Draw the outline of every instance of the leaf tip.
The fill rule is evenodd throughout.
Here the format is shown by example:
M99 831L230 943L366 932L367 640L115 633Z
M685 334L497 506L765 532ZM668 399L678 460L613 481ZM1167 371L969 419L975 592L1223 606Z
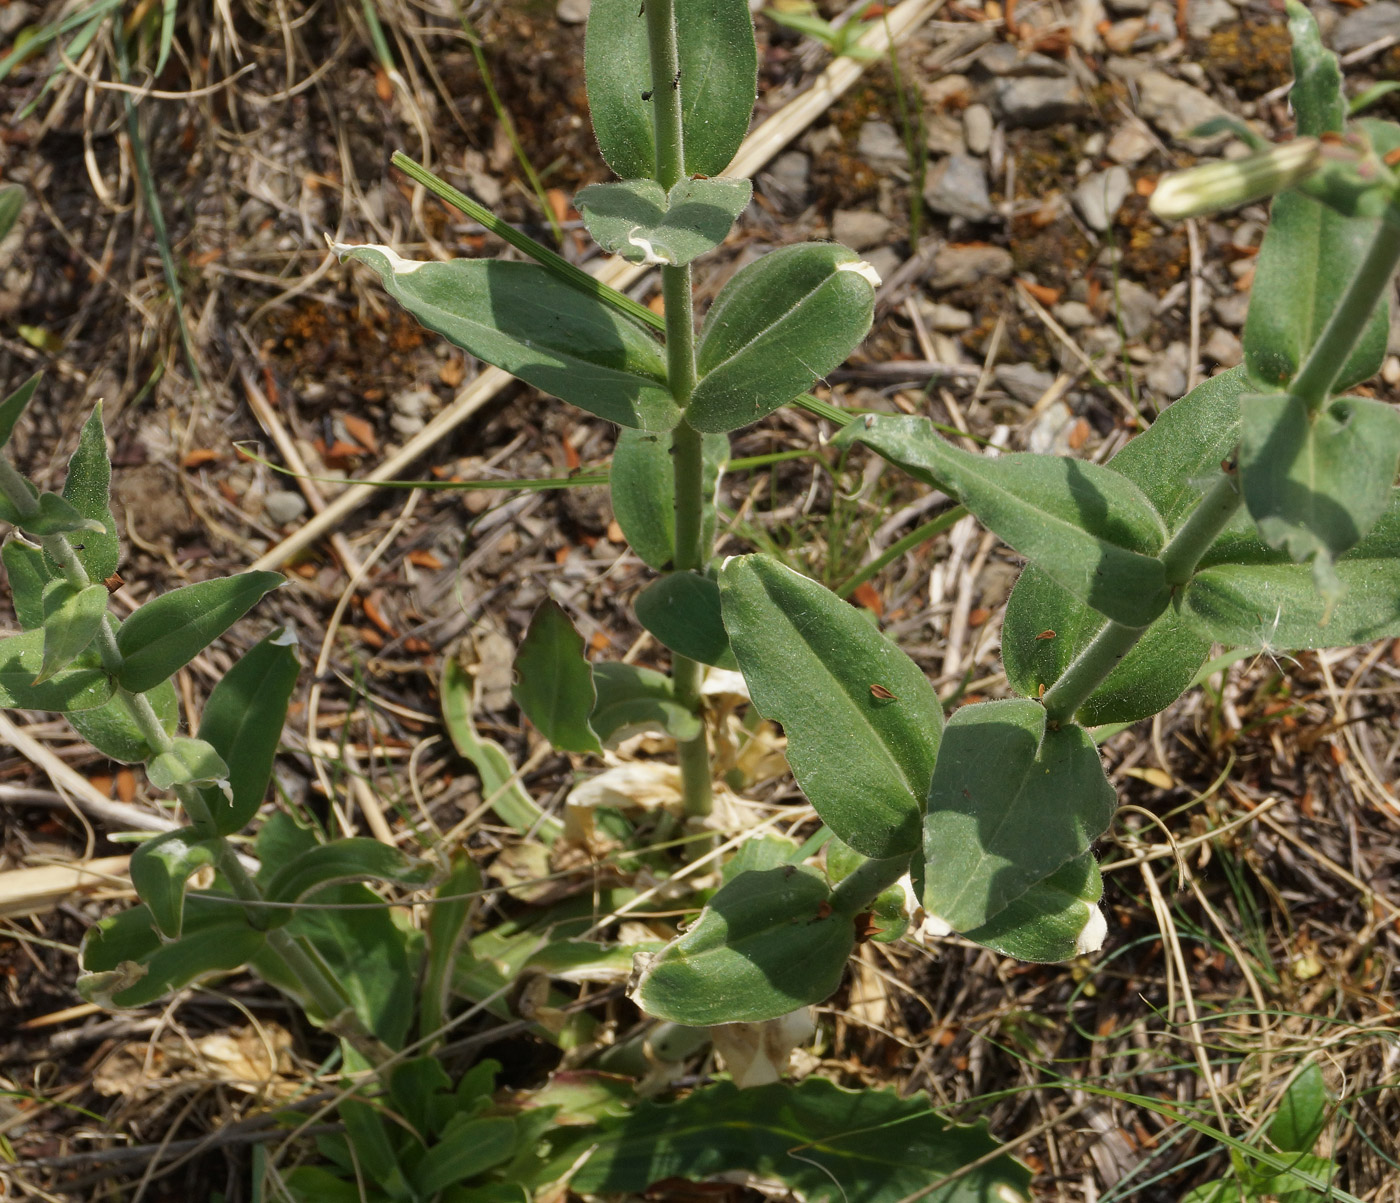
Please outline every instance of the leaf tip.
M839 272L847 272L855 274L866 280L874 288L881 286L882 280L875 268L865 260L856 260L838 265L836 269Z

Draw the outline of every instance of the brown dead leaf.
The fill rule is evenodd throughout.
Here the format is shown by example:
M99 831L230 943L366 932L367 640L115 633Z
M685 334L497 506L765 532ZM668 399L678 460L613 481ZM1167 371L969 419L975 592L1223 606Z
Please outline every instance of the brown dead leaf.
M358 415L343 414L341 420L347 432L355 441L372 454L378 454L379 445L376 433L371 423Z

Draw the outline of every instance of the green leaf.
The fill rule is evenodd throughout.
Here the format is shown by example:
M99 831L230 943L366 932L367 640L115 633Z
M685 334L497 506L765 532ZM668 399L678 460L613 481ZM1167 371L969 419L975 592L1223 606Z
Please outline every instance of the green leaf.
M269 572L249 572L226 578L217 578L179 588L147 602L125 620L116 637L124 661L118 677L119 685L135 693L145 692L174 674L227 630L267 593L284 581L280 574Z
M399 849L369 838L356 837L339 839L310 849L278 867L265 888L268 901L280 903L296 902L333 884L355 881L376 880L420 884L432 873L427 866L415 862Z
M229 768L214 748L206 741L196 738L178 736L173 739L171 748L155 756L147 766L147 776L157 789L171 790L179 786L212 785L227 789Z
M547 598L535 613L518 652L515 664L517 682L511 693L527 717L554 747L578 753L602 754L601 744L587 721L596 701L592 670L584 654L584 641L557 602Z
M6 569L12 604L21 626L28 631L43 626L44 614L42 598L43 590L52 578L41 549L16 538L10 538L0 550L0 560Z
M24 517L7 497L0 495L0 519L9 523L25 533L36 538L75 532L102 534L102 528L84 515L60 495L46 492L34 494L38 503L37 513Z
M1025 698L964 705L948 722L929 794L924 831L925 872L923 906L959 933L982 926L1038 882L1085 853L1111 822L1116 800L1091 737L1075 722L1048 730L1043 706Z
M453 744L459 754L475 767L481 780L481 793L503 821L522 834L531 835L547 846L553 844L562 830L562 823L554 816L545 815L520 783L515 767L504 749L496 742L481 738L472 721L472 679L454 656L445 662L440 688L444 721Z
M178 939L182 932L185 889L188 878L200 869L217 863L218 841L203 837L191 826L164 833L142 843L130 857L130 876L137 893L150 911L154 923L162 935L170 939Z
M560 1181L576 1167L568 1182L575 1193L618 1195L642 1192L652 1183L674 1177L697 1180L737 1170L782 1182L801 1199L893 1203L916 1195L924 1203L1017 1203L1030 1197L1030 1171L1007 1155L994 1156L998 1147L983 1122L972 1126L953 1125L932 1110L924 1094L902 1100L894 1090L848 1090L815 1075L795 1085L781 1083L741 1090L728 1081L697 1089L677 1103L643 1102L624 1116L605 1119L596 1127L562 1128L551 1134L551 1147L528 1184L543 1187ZM985 1157L986 1162L939 1187L934 1184Z
M1268 229L1257 256L1251 303L1244 333L1245 363L1250 374L1267 389L1276 389L1293 379L1369 249L1375 228L1374 221L1344 217L1294 190L1275 198ZM1337 58L1323 47L1314 18L1299 4L1288 6L1295 81L1289 97L1297 116L1299 137L1343 133L1347 110ZM1379 369L1386 348L1388 321L1384 305L1373 315L1336 385L1341 390L1370 377Z
M664 674L631 664L607 662L593 665L593 676L597 699L588 723L605 746L613 747L629 736L643 730L658 730L680 741L696 738L703 728L699 717L676 701L674 682Z
M106 588L99 584L80 589L63 580L54 580L45 588L42 599L45 615L43 622L44 644L41 670L35 682L49 680L60 670L69 666L90 646L104 620L108 601Z
M1092 462L1020 452L990 457L965 452L940 437L926 419L870 416L847 427L833 443L861 442L916 477L957 497L981 522L1075 596L1106 616L1129 627L1147 627L1166 607L1170 596L1161 562L1155 558L1165 542L1166 526L1142 490L1120 473Z
M140 763L150 760L155 754L124 702L118 698L113 698L100 706L66 714L67 721L85 739L104 755L121 763ZM173 682L167 680L144 695L155 711L162 727L168 735L173 735L179 727L179 705Z
M349 1092L349 1096L341 1100L337 1109L345 1128L345 1136L352 1154L352 1165L384 1190L383 1198L412 1201L416 1199L408 1183L390 1132L389 1123L381 1113L380 1108ZM346 1054L346 1069L351 1072L362 1071L372 1067L351 1048ZM343 1050L347 1042L342 1041Z
M120 559L120 542L110 504L111 463L107 453L105 432L102 421L102 407L100 401L83 427L78 445L69 461L62 495L78 513L102 526L102 531L87 530L74 546L75 553L92 581L102 582L115 573ZM62 571L58 563L45 552L51 572L56 575Z
M670 650L702 663L732 670L738 668L723 624L719 586L709 577L694 572L673 572L649 584L636 598L634 605L637 618L641 625Z
M687 179L679 182L668 192L651 179L635 179L587 186L574 199L592 238L606 251L637 263L682 266L721 244L752 196L752 183L745 179Z
M1091 852L1069 862L1013 900L987 923L963 933L968 939L1019 960L1044 963L1064 961L1097 949L1107 926L1097 905L1103 894L1103 885L1097 861Z
M1103 616L1062 588L1041 568L1029 564L1016 583L1005 610L1001 642L1002 661L1011 687L1025 697L1034 698L1054 684L1106 623ZM1137 721L1162 711L1188 689L1211 650L1212 640L1175 608L1170 607L1145 630L1141 638L1076 712L1077 720L1087 725Z
M674 8L681 76L676 84L666 81L655 86L677 86L681 94L684 175L722 175L745 137L756 96L757 57L751 18L746 0L676 0ZM590 8L585 44L585 73L589 110L600 150L609 167L622 179L653 178L656 173L653 108L648 98L654 90L649 56L645 14L634 0L599 0Z
M681 415L667 383L663 349L649 333L600 300L564 282L540 265L490 260L414 261L403 259L387 246L336 246L340 258L362 260L377 272L385 290L422 324L468 352L588 412L627 427L664 431L673 427Z
M723 432L749 425L809 389L817 379L840 366L871 329L874 304L873 270L845 247L827 243L805 243L781 248L744 267L721 290L706 315L697 352L698 380L686 410L686 420L700 431Z
M42 373L35 373L6 398L0 405L0 449L7 444L20 417L32 398L42 377Z
M1285 1152L1307 1153L1313 1148L1325 1127L1331 1103L1320 1066L1315 1062L1310 1062L1290 1083L1278 1109L1267 1130L1268 1137L1277 1147Z
M1244 398L1239 470L1243 498L1266 544L1286 551L1294 561L1314 560L1314 574L1320 590L1333 602L1340 595L1332 563L1361 540L1385 510L1400 461L1400 417L1391 406L1367 399L1345 398L1332 402L1323 413L1311 417L1302 399L1285 394Z
M427 952L419 1022L420 1038L437 1041L445 1021L454 964L460 958L470 959L470 953L464 945L464 937L469 936L476 895L484 889L481 872L464 850L454 854L451 870L436 891L432 906L428 910L427 933ZM436 1058L429 1058L433 1065L437 1065Z
M674 467L669 436L643 431L623 429L619 434L609 474L609 484L615 517L634 552L653 569L664 570L670 567L675 555L674 501L675 497ZM704 510L702 521L702 540L705 547L713 545L716 522L714 500L721 472L730 455L729 439L724 434L707 434L702 437Z
M696 922L645 965L632 995L640 1007L653 1017L693 1026L772 1019L828 998L836 989L856 938L851 916L832 911L827 884L818 871L789 865L781 868L743 873L717 891Z
M516 1120L509 1116L475 1117L458 1114L448 1123L439 1142L429 1149L411 1176L420 1196L429 1197L455 1184L467 1182L508 1159L515 1151L518 1138Z
M39 629L0 639L0 707L70 712L101 706L112 697L115 685L92 653L80 656L76 661L40 683L38 679L43 663L44 632Z
M943 723L940 700L918 666L851 607L829 591L765 556L751 555L729 559L719 573L724 624L758 713L782 724L788 741L786 755L798 783L821 817L839 838L866 856L886 859L918 846L920 816L936 760Z
M213 746L228 765L228 794L221 789L203 789L201 793L221 836L239 832L255 815L265 798L290 699L300 668L295 635L280 627L248 650L216 684L203 710L198 736Z
M17 220L26 199L24 188L18 184L0 185L0 243L7 237ZM0 446L4 445L4 438L0 438Z
M1330 1197L1325 1186L1339 1182L1340 1168L1329 1158L1305 1154L1299 1154L1285 1159L1294 1173L1286 1172L1278 1173L1262 1170L1244 1176L1250 1191L1258 1199L1268 1198L1278 1203L1316 1203L1317 1199ZM1323 1185L1322 1192L1311 1186L1309 1181Z
M1248 1197L1239 1183L1232 1178L1214 1180L1193 1189L1181 1198L1181 1203L1246 1203Z

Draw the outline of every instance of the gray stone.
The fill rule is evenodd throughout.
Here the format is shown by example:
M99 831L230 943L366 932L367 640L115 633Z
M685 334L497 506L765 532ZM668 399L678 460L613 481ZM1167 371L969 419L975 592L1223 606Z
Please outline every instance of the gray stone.
M1128 122L1118 128L1108 140L1105 151L1108 157L1116 163L1130 166L1138 163L1149 155L1155 148L1155 144L1149 133L1133 122Z
M1349 13L1338 22L1333 38L1333 48L1339 52L1346 53L1363 47L1385 36L1400 34L1400 3L1395 0L1377 0L1377 2Z
M967 76L959 74L947 74L931 80L921 82L919 86L925 107L930 109L941 110L951 102L955 102L955 107L960 108L966 104L972 92L972 84Z
M1216 299L1212 304L1212 310L1217 319L1225 326L1238 330L1244 326L1249 303L1249 294L1245 292L1230 292Z
M1131 182L1127 168L1116 165L1104 171L1092 173L1077 185L1073 193L1073 202L1088 226L1100 233L1108 230L1130 191Z
M883 120L868 120L862 124L857 141L856 154L870 165L895 163L908 164L908 151L902 138L891 123Z
M1136 76L1140 113L1181 145L1198 153L1220 146L1232 136L1226 132L1207 138L1188 138L1189 131L1212 119L1230 116L1229 111L1201 90L1175 79L1156 69L1147 69Z
M1174 5L1165 3L1161 0L1154 0L1147 12L1143 28L1133 45L1134 50L1140 50L1166 44L1175 40L1178 34Z
M923 318L933 330L943 333L958 333L971 328L973 324L973 315L964 310L941 303L928 303L922 309Z
M1062 399L1049 404L1032 425L1027 440L1027 449L1033 453L1063 455L1070 454L1069 439L1076 424L1075 415Z
M837 210L833 216L831 231L833 240L860 252L887 241L892 225L891 220L880 213L861 210Z
M1203 345L1201 349L1204 358L1214 361L1222 367L1227 368L1234 367L1243 361L1243 349L1239 337L1232 332L1222 327L1217 327Z
M789 151L777 157L767 171L759 176L759 186L764 195L775 203L784 214L792 215L801 212L807 205L810 197L811 177L811 163L808 155L800 151Z
M1072 120L1088 112L1084 93L1076 82L1068 78L1030 77L999 80L994 90L993 103L1008 125L1037 127Z
M1193 38L1202 39L1218 27L1236 21L1238 15L1234 7L1226 0L1189 0L1187 8L1187 30Z
M563 24L582 24L587 21L591 6L591 0L559 0L556 9L556 16Z
M984 279L1004 279L1012 275L1013 261L1010 252L1000 247L980 244L946 245L935 254L929 285L936 289L946 289L970 286Z
M977 155L985 155L990 147L994 126L992 114L986 106L979 103L968 106L963 115L963 130L968 150Z
M1162 398L1173 401L1185 394L1188 381L1189 349L1185 342L1176 342L1169 345L1165 350L1147 370L1146 379L1148 387Z
M961 217L976 221L990 217L993 212L985 169L980 160L964 154L954 154L946 157L928 173L923 192L924 200L934 212Z
M307 502L300 493L287 490L279 490L268 493L263 500L263 515L269 524L279 528L301 519L307 510Z
M1039 401L1054 382L1054 376L1024 363L998 365L994 371L994 378L998 386L1018 401L1031 405Z
M1107 8L1117 16L1128 16L1141 15L1147 12L1151 0L1107 0Z
M1119 280L1116 291L1116 319L1122 326L1125 336L1130 339L1141 338L1154 324L1157 314L1157 299L1151 291L1133 280Z
M1010 42L998 41L989 44L977 55L976 66L987 74L1006 77L1013 76L1055 76L1063 74L1064 67L1053 58L1034 52L1024 53Z
M410 388L394 394L390 400L391 408L398 414L414 417L421 416L426 410L437 407L437 396L426 388Z
M956 118L946 114L936 114L926 118L924 123L925 145L929 152L938 156L963 153L965 149L963 124Z
M1081 349L1091 358L1117 359L1123 349L1123 339L1112 325L1105 324L1084 330L1080 338ZM1074 370L1078 363L1077 357L1071 356L1066 347L1060 361L1070 370Z
M1081 301L1071 300L1060 303L1053 308L1052 313L1065 329L1080 329L1096 325L1098 320L1088 305Z

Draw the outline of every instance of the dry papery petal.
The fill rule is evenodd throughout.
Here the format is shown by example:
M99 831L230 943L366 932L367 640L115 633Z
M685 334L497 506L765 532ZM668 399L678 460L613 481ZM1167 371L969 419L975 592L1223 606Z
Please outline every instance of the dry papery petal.
M758 1023L735 1023L712 1027L711 1034L716 1051L721 1055L737 1086L744 1088L767 1085L777 1082L788 1068L791 1052L810 1038L816 1030L810 1007L803 1008L772 1020Z

